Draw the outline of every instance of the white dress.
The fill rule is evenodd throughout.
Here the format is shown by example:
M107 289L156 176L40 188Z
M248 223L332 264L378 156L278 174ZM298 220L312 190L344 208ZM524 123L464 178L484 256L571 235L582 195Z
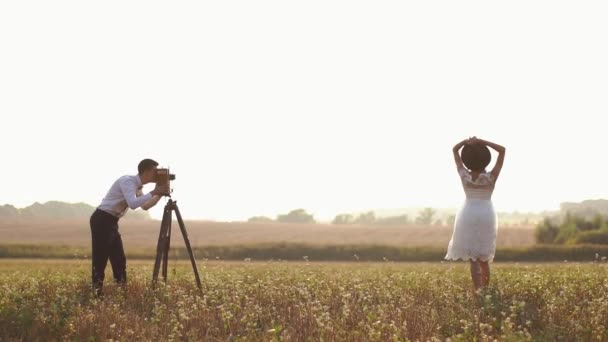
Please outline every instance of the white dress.
M466 196L466 200L463 206L459 211L456 217L453 234L449 244L447 253L444 259L451 260L471 260L492 261L494 257L496 248L497 224L497 217L491 199L494 188L495 182L491 173L481 173L474 182L468 170L463 167L458 170Z

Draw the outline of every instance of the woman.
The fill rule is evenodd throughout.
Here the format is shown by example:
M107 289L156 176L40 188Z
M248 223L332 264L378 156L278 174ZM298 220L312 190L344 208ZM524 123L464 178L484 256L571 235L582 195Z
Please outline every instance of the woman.
M505 154L505 148L494 143L473 137L454 145L453 152L456 165L466 196L466 200L456 217L453 233L445 259L452 260L469 260L472 280L475 290L489 285L490 275L489 262L493 260L496 248L497 218L491 200L493 191L503 165ZM491 160L491 154L488 146L499 153L495 166L490 173L485 171Z

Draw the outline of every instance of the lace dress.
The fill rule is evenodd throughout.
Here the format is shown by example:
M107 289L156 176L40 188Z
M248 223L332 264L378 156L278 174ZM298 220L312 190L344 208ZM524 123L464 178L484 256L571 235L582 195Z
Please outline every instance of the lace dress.
M466 197L465 203L459 211L456 217L453 234L449 244L447 253L444 259L451 260L473 260L492 261L495 254L497 230L497 217L491 199L492 194L494 189L495 181L490 173L481 173L474 182L468 170L463 167L458 170Z

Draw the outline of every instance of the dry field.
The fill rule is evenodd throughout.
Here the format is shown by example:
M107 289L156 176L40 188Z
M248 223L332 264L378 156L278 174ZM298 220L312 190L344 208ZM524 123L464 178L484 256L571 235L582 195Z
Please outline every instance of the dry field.
M271 223L260 224L240 223L227 223L196 221L187 221L186 226L193 246L220 246L286 242L319 245L379 245L408 247L409 246L447 246L453 229L446 226L422 226L418 225L396 226L331 225L327 224L293 224ZM51 244L77 246L90 246L90 229L87 221L22 221L20 222L0 222L0 234L3 244L21 243L26 244ZM155 247L158 236L160 221L125 221L120 223L120 230L125 246L138 247ZM534 228L529 226L519 227L499 228L498 247L522 247L534 245ZM179 235L174 240L178 246L183 244ZM175 221L173 232L177 232L178 226Z

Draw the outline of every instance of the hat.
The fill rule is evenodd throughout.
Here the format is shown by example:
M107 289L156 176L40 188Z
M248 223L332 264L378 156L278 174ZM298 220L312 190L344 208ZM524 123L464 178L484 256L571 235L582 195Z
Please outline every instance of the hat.
M468 144L464 146L461 152L461 158L464 164L469 170L476 171L481 171L485 169L489 164L491 160L491 154L489 149L486 145L478 143Z

